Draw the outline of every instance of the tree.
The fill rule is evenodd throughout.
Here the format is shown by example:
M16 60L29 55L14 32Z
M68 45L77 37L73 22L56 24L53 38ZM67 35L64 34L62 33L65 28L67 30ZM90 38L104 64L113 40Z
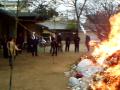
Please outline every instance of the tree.
M104 0L104 1L102 0L98 1L94 0L91 4L90 2L89 4L86 8L86 12L87 22L89 19L89 23L93 23L92 24L88 24L84 26L89 28L88 29L92 31L96 34L97 34L98 38L102 40L106 39L106 37L107 39L110 31L110 26L109 19L111 16L112 15L118 12L118 4L115 2L111 0L112 1L108 0Z
M36 13L39 18L44 18L45 20L50 18L54 16L58 16L58 12L56 11L54 3L55 4L56 4L56 0L33 0L35 1L28 0L29 6L35 9L32 10L32 13Z
M29 4L28 5L28 0L19 0L17 1L18 7L19 12L24 9L28 8Z
M76 31L77 35L80 29L81 31L81 25L80 27L81 23L81 19L80 21L81 17L81 16L85 8L86 2L89 0L82 0L84 1L76 0L68 0L66 3L66 0L62 0L64 3L64 5L67 4L67 7L71 7L73 11L74 14L75 12L75 16L77 23L77 33Z
M57 13L53 8L45 8L48 6L46 5L39 4L37 8L33 10L34 11L32 12L37 14L39 18L44 18L45 20L50 18L54 16L57 16L58 15L58 11Z

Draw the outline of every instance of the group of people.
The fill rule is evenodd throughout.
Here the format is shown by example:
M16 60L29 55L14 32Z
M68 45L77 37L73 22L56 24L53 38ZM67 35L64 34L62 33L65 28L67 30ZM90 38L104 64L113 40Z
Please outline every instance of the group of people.
M63 52L63 49L62 38L61 34L56 34L53 36L51 36L50 43L51 49L50 47L50 52L53 57L54 55L57 56L58 52ZM12 52L13 57L14 56L15 56L16 51L21 51L22 49L21 47L20 50L17 44L16 46L15 40L14 38L10 38L10 40L8 41L5 40L3 44L3 50L4 48L3 53L5 58L6 57L11 56L8 54L11 54L11 53ZM74 50L75 52L79 52L80 40L81 40L80 38L77 34L73 37L75 38L70 38L72 37L68 34L65 38L65 51L68 52L69 52L70 48L70 44L73 43L74 43ZM38 48L37 49L39 42L39 40L40 38L36 36L35 32L33 32L30 38L28 45L30 48L29 47L31 54L32 52L32 56L38 56L38 50L37 52ZM88 35L86 35L85 45L86 45L88 52L90 49L89 43L90 41L90 36ZM47 42L43 39L42 41L44 40L44 44L45 43ZM11 52L8 52L10 51L11 51Z
M75 52L79 52L79 47L80 41L80 37L76 34L74 37L73 41L74 41ZM65 51L68 52L69 52L71 41L72 41L70 36L68 35L65 40Z
M52 56L56 55L57 57L57 52L60 51L62 52L62 39L60 34L53 36L51 36L50 45L51 45L50 52L52 55Z
M57 57L57 52L61 51L62 52L63 51L62 38L60 34L57 35L53 37L52 35L51 38L51 47L50 52L52 55L52 56L56 55ZM73 41L74 44L74 48L75 52L79 52L80 42L81 38L80 40L80 37L76 34L73 39L74 43ZM70 48L70 43L71 45L72 41L71 39L72 39L70 35L67 35L65 39L65 51L68 52L69 52ZM90 49L89 43L90 41L90 36L88 35L86 35L86 36L85 44L88 52Z
M74 48L75 52L79 52L80 42L81 39L80 38L78 35L75 35L74 40L74 44L75 50ZM87 49L87 51L90 51L90 43L89 45L90 40L91 40L89 35L86 35L85 40L85 45ZM67 46L67 45L66 44L66 46Z

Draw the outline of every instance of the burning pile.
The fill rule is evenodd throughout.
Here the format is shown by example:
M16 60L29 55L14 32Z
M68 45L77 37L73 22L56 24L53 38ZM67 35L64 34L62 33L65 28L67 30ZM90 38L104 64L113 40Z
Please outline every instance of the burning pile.
M95 74L94 75L93 77L91 86L93 90L119 90L120 88L120 51L119 50L107 58L104 62L104 67L103 65L104 69L102 72L99 72Z
M83 76L78 78L79 82L83 82L81 84L85 82L87 83L84 85L82 85L78 84L74 86L80 87L76 89L73 90L89 90L87 89L96 90L119 90L120 88L120 41L120 13L118 13L111 17L110 17L111 31L109 35L108 40L106 40L102 42L98 45L95 48L91 56L93 57L91 58L87 58L83 57L80 62L75 65L72 69L72 74L77 71L78 74L78 72ZM86 62L88 64L85 66ZM83 88L88 87L85 89ZM75 75L74 75L75 77L77 76Z
M120 39L120 13L117 14L113 16L109 19L110 21L111 27L111 31L109 35L108 40L104 41L96 48L95 49L93 53L92 54L100 65L103 67L104 67L104 71L98 74L95 74L93 81L96 84L91 85L93 89L94 90L119 90L120 88L120 41L119 43ZM98 78L101 77L101 79L97 80L95 79Z

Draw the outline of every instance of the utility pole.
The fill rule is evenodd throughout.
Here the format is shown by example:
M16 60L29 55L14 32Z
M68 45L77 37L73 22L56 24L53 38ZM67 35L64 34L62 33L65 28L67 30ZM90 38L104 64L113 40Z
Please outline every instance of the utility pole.
M14 37L17 38L17 33L18 23L19 19L18 21L19 12L19 8L20 0L17 0L16 3L17 3L16 6L17 9L16 9L15 22L15 28L14 33Z
M12 85L13 74L14 64L13 66L13 61L14 61L16 60L12 60L10 67L10 77L9 86L9 90L12 90L12 87L13 83ZM17 2L17 5L16 16L15 20L16 18L16 22L15 25L16 23L15 30L15 32L14 30L15 34L15 39L17 36L17 32L18 20L19 8L19 0ZM14 59L16 58L11 58ZM10 62L9 61L9 63L10 63Z

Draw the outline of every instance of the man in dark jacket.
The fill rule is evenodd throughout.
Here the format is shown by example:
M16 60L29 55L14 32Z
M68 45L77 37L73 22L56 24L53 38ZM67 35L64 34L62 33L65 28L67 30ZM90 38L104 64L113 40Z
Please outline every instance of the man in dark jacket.
M31 47L32 56L37 56L38 55L37 51L38 41L38 36L37 38L34 34L34 36L32 36L31 41L30 43Z
M75 47L75 52L79 52L79 48L80 38L78 35L75 35L74 41Z
M58 44L56 38L52 38L51 46L52 50L52 56L56 55L57 57L57 50Z
M58 47L58 51L61 51L62 53L62 38L60 33L59 33L56 38L57 38Z
M66 52L69 52L70 43L71 41L70 36L67 36L65 40L66 44L65 49Z
M3 48L3 54L4 58L8 58L8 52L7 43L7 39L5 37L2 42Z
M90 41L90 36L88 35L86 35L85 45L86 45L88 52L90 49L89 43Z

